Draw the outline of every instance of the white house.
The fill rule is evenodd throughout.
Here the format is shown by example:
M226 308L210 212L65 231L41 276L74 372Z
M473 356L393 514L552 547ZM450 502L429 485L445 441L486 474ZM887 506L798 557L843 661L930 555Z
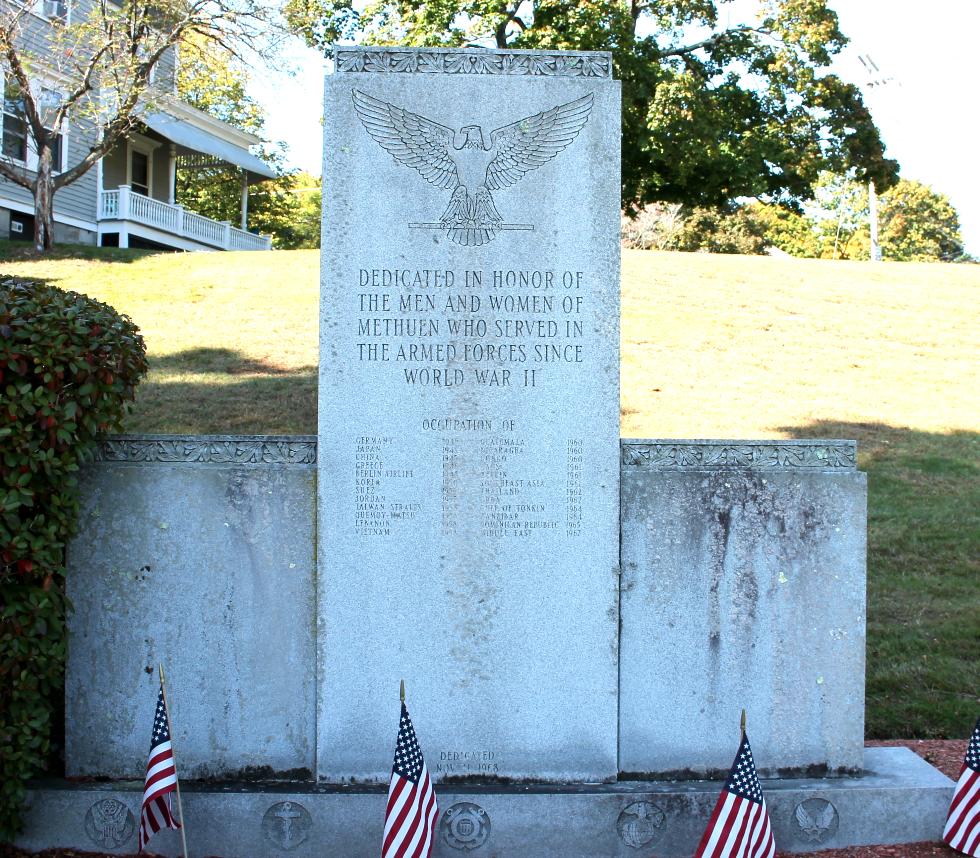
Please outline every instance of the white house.
M249 151L260 139L180 101L174 94L175 60L172 52L164 56L155 69L153 102L140 113L140 128L103 157L96 167L74 182L59 189L54 197L55 242L110 246L192 250L271 250L271 238L247 231L249 185L272 178L275 171ZM240 223L216 222L181 206L175 196L177 172L227 164L240 172L242 192ZM18 90L0 55L0 85L3 91L0 157L13 166L30 170L36 159ZM21 38L30 40L35 53L43 56L51 28L62 26L74 14L87 14L94 0L23 0L31 5L21 19ZM0 176L0 238L32 240L34 228L34 202L29 191ZM63 127L55 156L55 170L64 169L76 162L95 140L95 126L80 120ZM39 87L57 92L72 82L53 71L37 68L31 72ZM7 12L20 0L0 0L0 14Z

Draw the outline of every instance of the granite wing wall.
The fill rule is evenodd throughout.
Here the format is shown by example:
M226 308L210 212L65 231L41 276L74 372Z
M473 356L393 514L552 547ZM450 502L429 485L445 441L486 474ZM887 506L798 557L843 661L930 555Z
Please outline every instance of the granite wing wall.
M315 551L316 439L311 437L117 437L106 442L83 476L80 529L69 550L69 594L74 604L66 692L68 776L142 777L156 686L156 664L164 662L168 671L175 741L184 777L315 778L318 685ZM765 772L840 772L861 767L864 697L866 479L857 469L853 442L622 441L620 660L618 727L620 772L635 776L674 773L698 776L727 769L737 740L738 711L746 707L758 765Z
M740 710L745 707L758 769L767 774L823 774L859 770L863 759L865 654L866 476L857 471L854 442L808 441L626 441L622 443L620 717L620 770L629 773L700 777L727 772L738 737Z
M79 533L68 549L68 587L73 606L66 685L66 770L70 776L143 777L160 662L167 672L175 748L184 778L271 776L313 777L316 711L315 594L315 438L116 437L102 445L98 459L83 476Z

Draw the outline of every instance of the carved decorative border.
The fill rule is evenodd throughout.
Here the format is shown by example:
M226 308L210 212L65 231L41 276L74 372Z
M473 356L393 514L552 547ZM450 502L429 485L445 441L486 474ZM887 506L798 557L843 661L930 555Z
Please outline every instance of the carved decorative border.
M565 77L612 78L612 57L610 52L550 52L474 49L416 49L380 47L338 46L332 51L335 73L426 73Z
M752 441L650 440L624 440L621 445L623 465L659 470L738 469L761 470L856 470L856 441L797 440L756 442Z
M316 465L317 457L317 440L315 436L228 436L118 435L109 437L99 444L95 461L108 462L153 463Z
M738 469L769 470L856 470L856 442L815 440L767 441L649 440L623 439L621 443L622 465L659 470ZM108 437L98 445L95 461L114 463L257 464L315 465L317 460L317 436L234 436L118 435Z

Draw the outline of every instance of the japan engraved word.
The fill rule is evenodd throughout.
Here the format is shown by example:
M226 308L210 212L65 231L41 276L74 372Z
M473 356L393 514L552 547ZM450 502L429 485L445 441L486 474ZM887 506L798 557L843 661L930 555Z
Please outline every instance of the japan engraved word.
M476 849L485 844L490 834L490 818L486 811L478 805L468 802L458 802L450 807L443 815L442 824L442 836L447 845L457 850L467 851Z
M116 848L126 844L133 836L136 825L134 815L124 803L112 798L96 802L88 810L85 817L85 830L92 842L101 847Z
M649 802L639 801L631 804L622 810L617 821L617 829L622 840L629 847L638 849L649 845L660 836L666 825L666 814L658 805Z
M261 827L266 838L275 845L286 850L291 850L301 845L307 838L312 825L312 819L306 808L296 802L285 801L271 805L264 815Z
M491 132L488 147L481 126L474 124L463 126L459 132L431 120L353 89L352 96L355 109L368 133L400 163L415 169L430 183L452 193L448 206L437 223L409 223L410 228L443 230L454 243L465 246L478 246L490 243L502 230L534 230L533 224L505 223L490 192L513 186L527 173L550 161L572 142L588 120L593 102L592 94L524 118Z

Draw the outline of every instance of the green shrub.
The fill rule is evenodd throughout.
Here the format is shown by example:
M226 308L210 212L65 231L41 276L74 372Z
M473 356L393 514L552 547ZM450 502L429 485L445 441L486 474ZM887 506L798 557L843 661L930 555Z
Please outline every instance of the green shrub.
M753 211L745 207L721 208L710 208L698 207L691 210L686 217L676 245L677 250L717 253L760 255L764 253L767 245L765 237L765 225L753 216Z
M0 278L0 749L0 839L12 837L18 828L26 781L44 768L51 750L52 717L60 701L66 650L65 546L76 525L78 502L77 472L82 461L91 456L99 433L118 428L147 365L143 340L133 322L110 307L79 294L44 284Z

